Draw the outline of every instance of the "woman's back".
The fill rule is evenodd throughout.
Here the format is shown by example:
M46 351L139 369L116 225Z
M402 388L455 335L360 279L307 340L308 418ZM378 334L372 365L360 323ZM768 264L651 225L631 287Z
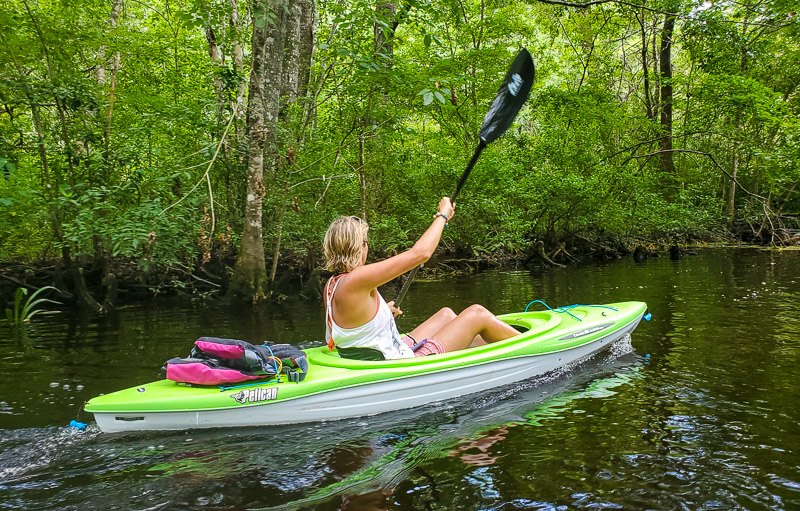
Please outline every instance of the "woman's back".
M344 348L357 347L364 347L376 349L382 352L386 359L407 358L413 356L413 352L401 341L401 337L397 329L391 309L378 292L373 317L366 322L351 328L346 328L339 325L334 316L334 310L343 308L341 302L338 306L334 305L336 292L340 284L347 278L347 274L341 274L331 278L326 286L326 338L330 349L339 346Z

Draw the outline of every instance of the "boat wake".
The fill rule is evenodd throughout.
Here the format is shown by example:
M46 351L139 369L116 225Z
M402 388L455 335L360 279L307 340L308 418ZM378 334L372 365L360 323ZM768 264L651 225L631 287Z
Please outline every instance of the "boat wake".
M84 445L95 439L101 432L97 426L93 424L83 431L69 427L27 428L12 430L0 430L0 483L18 483L20 478L39 469L48 467L67 451L77 446Z

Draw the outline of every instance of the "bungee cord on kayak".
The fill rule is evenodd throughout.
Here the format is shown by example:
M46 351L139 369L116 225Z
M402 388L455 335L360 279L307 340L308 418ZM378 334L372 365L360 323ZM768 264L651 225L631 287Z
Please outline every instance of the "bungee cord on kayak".
M259 381L238 385L218 385L221 391L232 390L232 389L248 387L265 384L266 383L282 383L280 376L283 366L283 362L281 358L274 355L272 348L265 343L261 345L269 351L270 355L268 359L272 361L276 372L276 377L274 380L266 381Z
M277 379L266 381L258 381L250 383L245 384L228 386L224 385L218 385L218 387L221 391L225 391L239 388L243 388L257 386L272 383L283 383L279 376L275 378Z
M532 300L526 307L524 311L527 312L530 306L535 303L539 303L545 306L549 310L553 312L561 314L565 313L569 315L578 321L582 322L583 320L572 314L569 310L579 307L595 307L611 309L611 310L618 311L619 309L610 306L600 305L588 305L576 304L568 306L564 306L554 309L552 308L542 300Z

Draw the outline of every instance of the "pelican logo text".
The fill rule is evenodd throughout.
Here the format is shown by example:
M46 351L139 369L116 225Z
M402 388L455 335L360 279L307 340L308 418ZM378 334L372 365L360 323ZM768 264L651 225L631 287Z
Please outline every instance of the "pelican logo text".
M615 324L612 322L585 329L578 332L561 337L559 340L564 340L573 339L585 336L605 329Z
M271 387L273 388L261 388L246 390L242 390L229 396L241 404L249 403L253 403L277 399L277 388Z
M516 97L523 83L523 79L520 75L515 73L511 78L508 84L508 90L511 95Z

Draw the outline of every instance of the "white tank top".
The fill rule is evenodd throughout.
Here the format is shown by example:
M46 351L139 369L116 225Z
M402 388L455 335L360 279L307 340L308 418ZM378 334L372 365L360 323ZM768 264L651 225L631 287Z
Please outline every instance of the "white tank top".
M413 358L415 353L402 341L391 310L386 302L378 292L377 301L377 310L373 318L363 325L353 328L343 328L336 324L332 315L332 299L339 282L345 274L332 277L326 285L326 337L329 348L333 349L334 345L346 348L353 347L364 347L376 349L382 352L386 359ZM333 289L329 288L333 282Z

